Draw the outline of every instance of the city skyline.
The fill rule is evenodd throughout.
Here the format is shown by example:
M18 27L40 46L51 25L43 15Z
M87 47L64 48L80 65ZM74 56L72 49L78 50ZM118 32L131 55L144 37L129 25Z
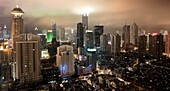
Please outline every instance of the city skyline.
M2 14L0 16L0 27L2 27L6 24L9 31L9 29L11 25L11 16L10 11L18 4L21 9L25 12L24 19L24 27L28 27L29 30L33 30L37 25L40 30L45 29L50 29L53 22L56 22L57 26L62 26L67 27L76 28L76 24L81 21L81 16L82 12L84 9L88 9L90 13L89 16L89 25L90 29L95 25L99 23L105 26L105 32L114 32L118 30L121 31L124 24L128 24L132 25L134 21L135 22L139 25L139 28L142 28L150 32L158 31L162 29L170 30L170 1L168 0L162 0L164 1L156 0L113 0L106 0L108 1L102 0L95 0L91 1L87 0L75 0L69 1L65 0L59 1L61 0L52 0L48 1L44 0L35 0L37 1L29 0L22 1L12 0L1 0L0 7L1 12L2 10Z

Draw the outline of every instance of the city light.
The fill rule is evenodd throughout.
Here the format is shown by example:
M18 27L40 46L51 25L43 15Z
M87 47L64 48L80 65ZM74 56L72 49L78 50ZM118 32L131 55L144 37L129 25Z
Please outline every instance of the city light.
M73 11L73 13L80 15L87 15L87 16L91 13L95 12L95 8L93 7L88 6L80 8L75 8Z

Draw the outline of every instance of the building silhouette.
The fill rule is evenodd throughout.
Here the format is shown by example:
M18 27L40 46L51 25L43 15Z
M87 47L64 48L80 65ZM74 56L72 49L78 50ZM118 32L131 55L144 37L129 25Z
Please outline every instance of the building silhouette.
M120 51L121 40L121 36L117 33L115 35L111 35L111 53L114 54L121 52Z
M123 44L123 48L126 49L127 48L129 43L130 43L130 26L128 25L124 25L122 35L122 39L124 43Z
M95 47L100 47L100 36L103 34L104 30L104 26L103 26L98 25L94 26L94 33L95 39L94 37L95 43Z
M83 24L81 23L77 23L77 49L79 47L83 48L84 44L84 33Z
M108 32L108 34L105 34L101 36L101 51L104 53L109 53L107 54L111 53L111 49L110 51L111 47L111 40L110 42L111 38L111 36Z
M88 14L84 13L82 16L82 22L84 30L88 30Z
M154 33L152 34L150 34L149 37L149 54L150 54L154 57L159 61L160 60L162 56L165 51L165 42L163 42L163 35L162 34Z
M131 25L130 36L130 43L131 43L137 46L138 42L138 27L136 23L134 22L132 26Z
M138 49L139 57L139 61L143 61L144 58L142 57L147 53L146 49L147 51L147 36L145 35L140 35L138 39L139 39L138 44Z
M88 48L86 49L90 48L94 48L94 34L93 30L86 30L85 35L86 35L85 38L85 48Z

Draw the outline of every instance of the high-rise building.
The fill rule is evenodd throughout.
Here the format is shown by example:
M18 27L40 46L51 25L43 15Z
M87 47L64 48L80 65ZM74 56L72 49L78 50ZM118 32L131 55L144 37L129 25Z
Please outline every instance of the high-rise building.
M131 26L130 35L130 43L135 44L137 47L138 41L138 27L136 23L135 23Z
M104 26L101 26L97 25L95 26L94 27L94 32L95 36L94 34L95 38L94 37L95 40L95 47L100 47L100 36L103 34L104 30Z
M64 27L60 27L59 30L59 40L65 40L65 28Z
M44 34L38 34L40 38L40 48L43 49L46 47L46 35Z
M14 60L15 60L13 72L13 78L16 79L20 79L20 83L22 84L23 83L30 83L39 81L41 79L40 70L40 39L38 35L28 34L23 34L15 36L14 37L15 44L14 51Z
M111 35L111 53L115 54L120 52L121 38L121 37L117 32L116 35Z
M141 35L139 36L138 49L139 53L146 53L147 40L147 36L145 35Z
M1 27L0 28L0 41L1 41L5 40L3 38L3 31Z
M165 53L170 54L170 34L168 33L167 32L166 36L165 49Z
M7 41L3 41L5 42L0 42L0 81L3 82L11 81L12 80L11 77L12 73L11 75L11 67L9 63L10 63L12 59L11 58L11 51L8 47L7 49L8 45Z
M86 34L85 41L85 48L94 48L94 34L93 30L86 30L85 36Z
M84 35L83 24L82 23L78 23L77 26L77 49L79 47L83 48L84 44Z
M163 41L163 35L162 34L154 33L150 35L149 36L149 53L153 56L157 58L157 60L161 60L160 59L165 51L165 43Z
M143 61L143 56L145 55L147 48L147 36L145 35L140 35L138 39L139 39L138 43L138 47L139 59L141 61Z
M88 30L88 14L86 13L85 12L82 16L82 22L84 30Z
M52 42L53 35L53 31L52 30L48 30L47 33L47 42L50 43Z
M57 36L56 23L54 23L53 22L52 27L53 38L56 38Z
M11 32L12 44L13 42L12 48L14 46L13 37L16 35L22 34L23 32L23 20L24 22L23 17L24 13L21 8L20 9L17 5L11 12L12 16L12 19L11 23L12 21L11 26Z
M56 63L58 68L59 66L60 74L60 75L64 77L67 76L73 75L75 71L74 68L74 58L73 47L72 47L69 45L61 45L63 46L59 46L57 49L57 58Z
M125 50L130 42L130 26L128 25L124 25L122 35L123 45L123 47Z
M111 47L111 40L110 42L111 38L110 34L105 34L101 36L101 51L104 53L111 53L111 49L110 51Z

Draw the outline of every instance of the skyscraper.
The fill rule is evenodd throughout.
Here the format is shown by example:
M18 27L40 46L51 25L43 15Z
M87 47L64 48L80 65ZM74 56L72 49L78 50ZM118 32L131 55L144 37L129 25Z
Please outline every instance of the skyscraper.
M74 58L73 47L72 47L69 45L61 45L63 46L59 46L57 49L57 57L56 64L57 62L57 67L59 67L61 77L62 76L64 76L73 75L75 71L74 70Z
M59 40L65 40L65 28L64 27L60 27L59 30Z
M20 83L30 83L39 81L41 79L40 72L40 39L38 35L28 34L22 34L20 35L14 36L15 45L17 45L14 48L14 56L15 54L14 59L15 61L13 73L13 78L18 79L20 79Z
M16 35L22 34L23 32L23 20L24 22L23 17L24 13L21 8L20 9L17 5L11 12L12 17L11 26L11 34L12 42L14 45L13 41L13 37Z
M130 43L135 44L137 47L138 41L138 27L136 23L133 23L132 27L131 25L130 36Z
M145 55L147 47L147 36L145 35L140 35L138 39L139 39L138 43L138 47L139 59L141 61L143 61L143 55Z
M84 30L88 30L88 14L86 13L85 12L82 16L82 22Z
M4 25L3 36L4 39L9 39L10 38L9 35L10 37L8 30L7 31L7 27L8 26Z
M110 51L111 47L111 41L110 43L111 38L110 34L105 34L101 36L101 49L103 53L111 53L111 49Z
M57 33L56 28L56 23L54 23L53 22L52 27L53 38L56 38L57 34L56 31Z
M85 41L85 47L88 48L94 48L94 34L93 30L86 30L85 36L86 34Z
M125 50L130 42L130 26L128 25L124 25L123 29L122 38L123 42L124 40L123 47Z
M168 33L167 32L166 36L165 49L165 53L170 54L170 34Z
M157 58L157 60L161 60L160 59L165 51L165 43L163 41L163 35L162 34L154 33L153 34L149 36L149 53L153 56Z
M117 32L115 35L111 35L111 53L114 53L115 54L120 52L121 38L121 37Z
M103 34L104 30L104 26L101 26L97 25L95 26L94 27L94 33L95 39L94 37L95 41L95 47L100 47L100 36Z
M77 49L79 47L83 47L84 45L84 35L83 24L82 23L78 23L77 26Z

